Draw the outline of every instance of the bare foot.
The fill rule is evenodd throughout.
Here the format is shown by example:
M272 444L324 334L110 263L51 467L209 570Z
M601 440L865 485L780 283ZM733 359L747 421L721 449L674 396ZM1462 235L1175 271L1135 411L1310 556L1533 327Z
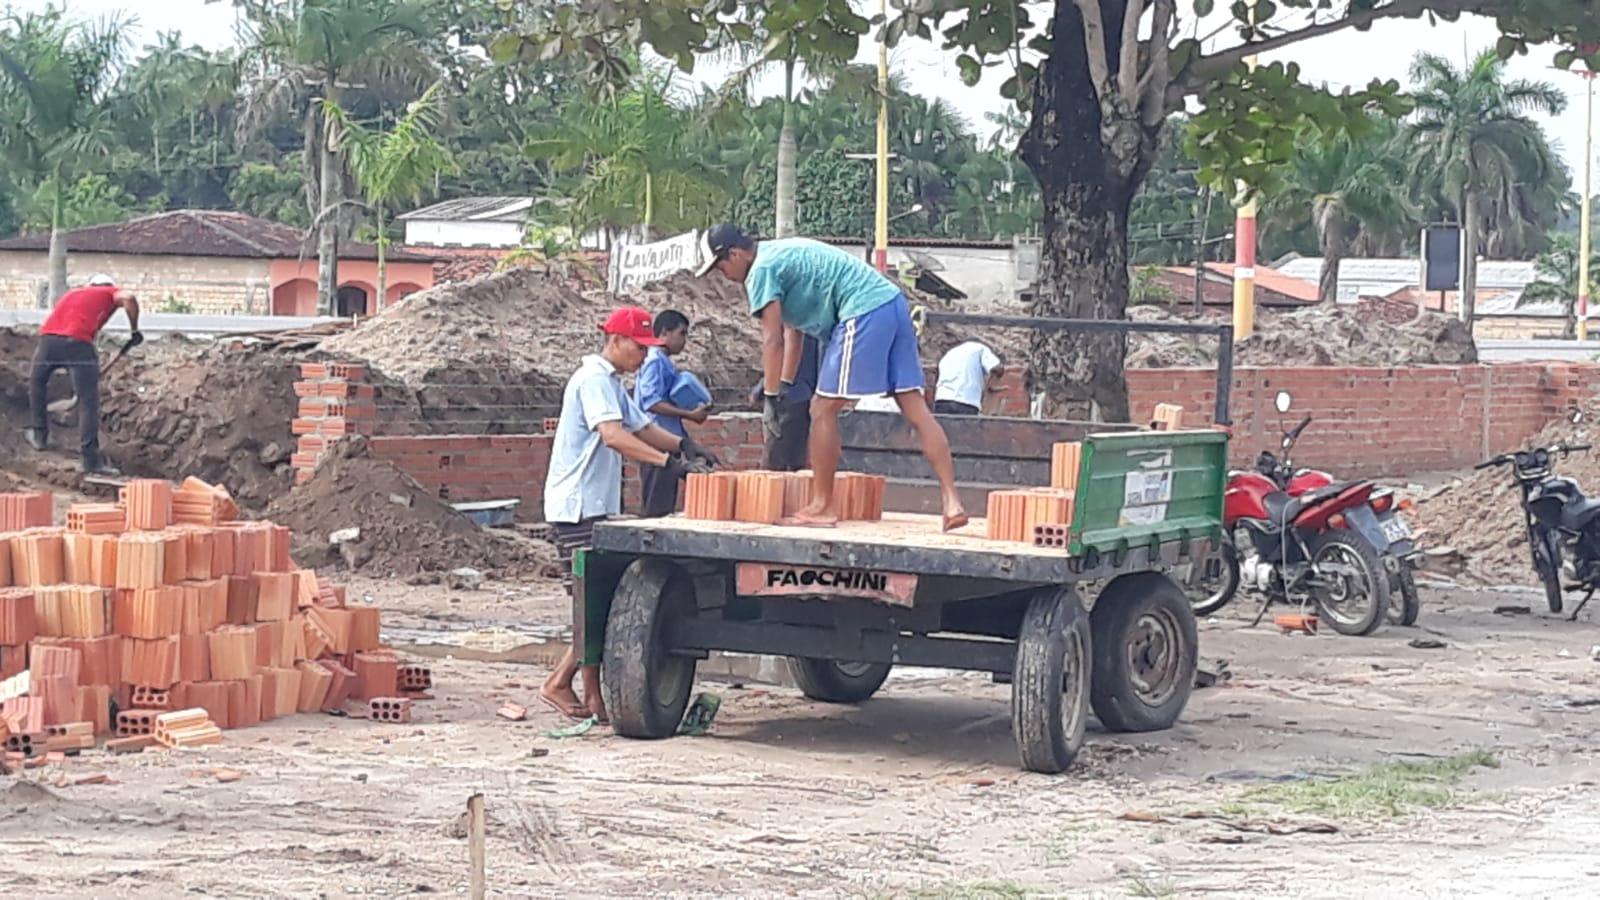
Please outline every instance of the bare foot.
M957 505L952 508L947 508L942 518L942 532L948 533L966 526L971 521L963 507Z
M790 526L822 528L831 528L836 526L839 520L837 514L822 512L813 513L807 510L803 510L790 517L780 519L778 524Z
M597 691L588 698L587 711L588 715L592 716L597 720L597 724L609 726L610 720L601 694Z
M576 720L581 720L587 717L586 707L569 685L564 687L553 687L547 684L541 688L539 696L542 702L564 716Z

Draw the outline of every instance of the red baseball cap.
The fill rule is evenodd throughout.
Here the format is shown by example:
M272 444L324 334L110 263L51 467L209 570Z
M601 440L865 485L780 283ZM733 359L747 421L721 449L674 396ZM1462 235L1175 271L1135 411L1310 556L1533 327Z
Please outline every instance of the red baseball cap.
M662 346L664 342L655 336L652 326L652 316L641 307L623 307L614 311L601 326L601 331L606 334L627 337L644 346Z

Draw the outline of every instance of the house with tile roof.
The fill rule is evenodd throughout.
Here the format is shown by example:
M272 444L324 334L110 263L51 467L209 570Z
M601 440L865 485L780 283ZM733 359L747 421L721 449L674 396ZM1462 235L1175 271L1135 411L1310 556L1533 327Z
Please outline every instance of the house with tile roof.
M204 210L179 210L65 232L69 284L79 284L102 271L140 295L149 311L184 311L198 314L311 316L317 313L317 261L314 237L300 228L235 212ZM337 270L336 315L373 315L386 305L434 284L433 256L407 248L388 252L386 297L377 297L376 248L366 243L342 243ZM57 299L48 296L48 234L30 234L0 241L0 309L46 309Z

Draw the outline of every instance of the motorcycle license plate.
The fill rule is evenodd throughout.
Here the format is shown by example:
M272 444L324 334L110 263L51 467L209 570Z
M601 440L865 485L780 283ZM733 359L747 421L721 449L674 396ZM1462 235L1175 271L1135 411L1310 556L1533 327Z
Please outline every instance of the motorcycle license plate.
M1411 536L1411 530L1404 520L1397 516L1384 521L1382 525L1384 537L1391 543L1407 539Z

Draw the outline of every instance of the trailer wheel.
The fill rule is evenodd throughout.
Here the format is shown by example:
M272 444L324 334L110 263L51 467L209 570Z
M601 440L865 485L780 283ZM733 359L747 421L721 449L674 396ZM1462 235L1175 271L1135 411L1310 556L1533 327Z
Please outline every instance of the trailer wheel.
M886 680L891 668L889 663L848 662L807 657L789 657L787 661L790 673L805 696L810 699L832 703L857 703L872 697Z
M1091 699L1094 712L1106 729L1123 732L1145 732L1171 728L1181 713L1192 689L1197 665L1197 630L1193 612L1184 590L1165 575L1142 573L1119 577L1102 590L1090 615L1094 655Z
M1075 591L1069 588L1046 588L1036 592L1026 611L1017 643L1012 685L1012 731L1024 769L1053 775L1068 769L1083 744L1087 718L1090 681L1091 641L1087 618Z
M674 564L665 560L642 558L631 563L623 573L614 595L607 624L601 679L603 694L616 733L628 737L656 739L673 735L682 719L694 684L696 660L693 656L668 654L662 642L663 624L673 616L694 616L695 607L692 581Z

